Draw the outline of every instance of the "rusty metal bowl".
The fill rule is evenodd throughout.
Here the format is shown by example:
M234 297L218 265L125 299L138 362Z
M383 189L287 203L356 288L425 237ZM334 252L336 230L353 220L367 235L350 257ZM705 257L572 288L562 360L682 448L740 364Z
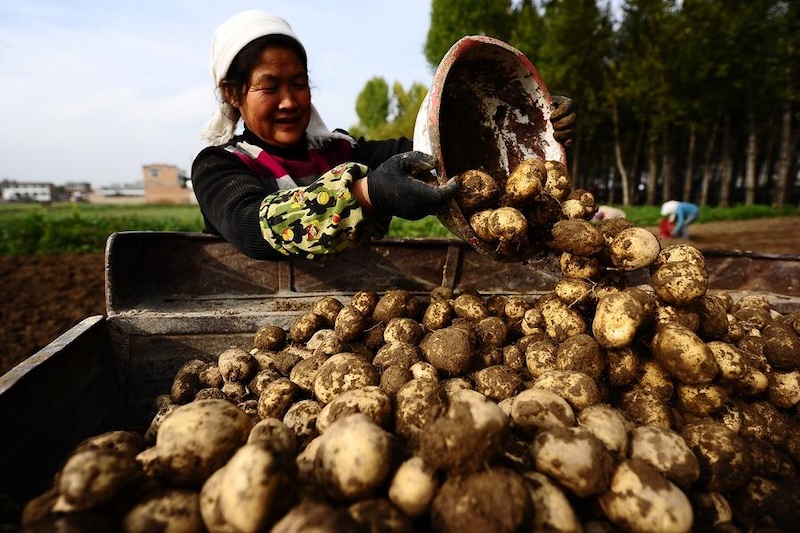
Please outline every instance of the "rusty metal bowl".
M466 36L453 45L440 63L435 73L431 88L420 109L415 126L414 148L434 155L439 162L438 179L441 184L469 169L482 169L504 182L509 173L525 159L536 158L567 163L564 148L555 140L553 127L550 121L551 97L543 81L531 61L521 52L503 41L487 36ZM512 261L525 259L501 254L489 244L478 238L455 200L451 200L447 212L439 216L440 222L454 234L467 242L483 255L497 261Z

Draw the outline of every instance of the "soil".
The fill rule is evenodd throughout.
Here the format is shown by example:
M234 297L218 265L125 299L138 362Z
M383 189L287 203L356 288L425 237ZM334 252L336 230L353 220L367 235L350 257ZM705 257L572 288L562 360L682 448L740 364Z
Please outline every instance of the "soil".
M105 314L104 273L104 254L98 254L47 256L0 257L0 301L4 302L0 312L0 346L4 347L0 355L0 375L33 354L86 317ZM716 222L692 225L691 230L691 244L703 250L736 250L770 254L783 254L800 255L800 217L783 217L748 221ZM662 245L685 241L664 239ZM656 234L658 228L648 228Z

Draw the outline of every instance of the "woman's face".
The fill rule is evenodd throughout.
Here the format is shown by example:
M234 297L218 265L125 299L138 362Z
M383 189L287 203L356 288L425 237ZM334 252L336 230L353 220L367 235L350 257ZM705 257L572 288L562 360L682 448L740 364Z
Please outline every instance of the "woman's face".
M300 57L292 49L280 47L269 47L262 52L260 63L255 66L250 74L249 86L241 103L238 107L246 126L268 144L281 147L288 147L302 139L310 120L311 112L311 97L307 71Z

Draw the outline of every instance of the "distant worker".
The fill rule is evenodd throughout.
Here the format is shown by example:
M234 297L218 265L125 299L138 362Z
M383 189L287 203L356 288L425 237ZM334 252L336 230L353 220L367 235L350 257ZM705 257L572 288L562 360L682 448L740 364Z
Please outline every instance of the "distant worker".
M621 209L605 205L600 205L592 220L596 222L607 219L622 219L626 218L625 212Z
M661 208L661 216L666 217L673 226L670 235L674 237L689 239L688 226L697 220L699 213L699 207L695 204L688 202L673 201L666 201Z

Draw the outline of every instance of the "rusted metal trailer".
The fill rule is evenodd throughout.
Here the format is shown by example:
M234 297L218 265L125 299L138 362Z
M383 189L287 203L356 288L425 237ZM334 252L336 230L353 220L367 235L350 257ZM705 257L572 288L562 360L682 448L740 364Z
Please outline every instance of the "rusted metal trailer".
M180 364L194 357L212 361L231 344L249 348L256 330L267 323L287 327L297 315L323 296L334 296L345 302L357 291L367 289L380 293L393 288L404 288L424 299L433 288L474 289L487 296L492 294L521 295L532 299L552 289L560 278L558 267L550 260L500 264L485 257L460 240L416 239L377 242L319 262L296 260L265 262L249 259L218 238L196 233L150 232L123 232L110 236L106 251L106 315L90 316L0 378L0 418L4 425L0 441L0 494L22 503L49 487L60 464L79 441L110 429L140 429L148 426L154 398L167 391ZM800 310L800 256L705 251L712 288L725 289L736 295L755 293L767 295L775 309L782 312ZM632 273L631 283L647 282L647 272Z

